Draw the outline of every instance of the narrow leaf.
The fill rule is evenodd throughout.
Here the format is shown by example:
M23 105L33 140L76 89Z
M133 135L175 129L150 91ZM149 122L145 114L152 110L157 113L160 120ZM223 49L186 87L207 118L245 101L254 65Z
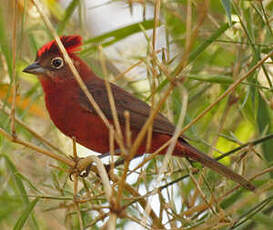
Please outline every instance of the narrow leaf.
M79 3L79 0L74 0L72 1L71 1L69 5L65 11L64 16L62 20L59 24L57 30L58 34L62 34L64 30L66 25L68 24L69 20L77 7Z
M232 24L231 19L231 5L230 0L221 0L222 4L228 19L229 25L230 25Z
M25 204L29 204L29 202L25 188L23 183L20 177L16 176L19 174L20 174L13 163L7 155L1 155L5 158L7 166L11 173L14 184L15 182L16 188L17 188L20 195Z
M147 30L152 29L154 24L154 20L145 20L145 21L132 24L113 31L97 36L88 40L83 44L88 45L95 45L99 43L104 47L110 46L110 45L123 39L131 35L142 31L140 24ZM95 48L93 47L89 48L85 48L81 53L86 53Z
M221 25L208 39L204 41L190 54L189 58L189 62L193 62L202 52L220 36L230 27L228 23Z
M23 229L25 223L29 216L31 216L32 211L35 206L39 200L39 198L37 198L30 203L29 204L24 211L20 217L17 221L14 227L13 226L13 230L19 230Z
M264 135L268 134L272 132L271 127L272 129L272 123L271 125L272 120L270 117L269 111L266 103L259 93L258 94L258 104L257 119L257 123L260 133ZM262 142L262 147L265 159L266 159L268 163L273 162L273 156L272 152L273 146L273 141L267 141L263 143ZM273 173L270 173L271 177L273 177Z

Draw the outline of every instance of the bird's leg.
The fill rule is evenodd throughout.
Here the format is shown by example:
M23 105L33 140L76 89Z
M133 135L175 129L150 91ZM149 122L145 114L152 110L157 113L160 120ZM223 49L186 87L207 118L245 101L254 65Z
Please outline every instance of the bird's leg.
M83 172L81 172L79 176L83 177L87 177L89 174L92 168L92 163L88 165ZM116 168L118 166L123 164L124 163L124 159L122 158L119 159L114 162L114 168ZM104 164L105 168L107 172L108 173L109 173L111 166L111 164ZM102 154L98 156L101 159L105 157L110 155L110 152L108 152L103 154ZM113 155L118 155L120 154L120 150L115 150L115 154ZM134 159L139 157L142 155L138 155L134 157Z
M115 168L120 165L124 163L124 159L122 158L119 159L114 162L114 168ZM111 166L111 164L107 164L105 165L104 165L107 172L107 174L110 170Z
M71 167L69 175L70 180L73 181L72 176L73 174L77 173L79 176L80 172L78 170L78 163L81 158L77 157L76 158L72 156L69 157L75 162L75 166L73 168Z
M90 172L92 167L91 168L92 164L92 163L88 165L84 171L85 172L81 172L80 174L81 178L82 176L83 178L88 176ZM108 152L105 153L100 155L99 154L98 158L102 159L110 155L110 153ZM108 170L107 171L108 173Z
M85 172L80 173L80 176L83 177L87 177L89 174L92 168L92 163L88 165L84 171ZM108 156L110 156L110 152L107 152L98 156L101 160L102 159ZM118 161L114 162L114 167L115 167L121 164L125 161L121 160L116 160ZM110 165L109 164L105 165L105 166L107 173L108 173L110 169ZM115 150L115 151L114 155L118 155L120 154L120 150L119 149ZM117 165L116 164L117 162Z
M106 152L106 153L99 155L98 158L102 159L110 155L110 152Z
M73 174L77 173L78 175L78 176L82 177L86 177L88 176L90 172L92 167L92 163L88 164L88 166L83 170L85 171L79 171L78 167L78 163L80 159L85 159L83 158L82 158L70 156L71 159L75 162L75 166L72 168L71 169L69 175L70 180L73 181L72 176ZM101 159L107 156L109 156L109 152L102 154L98 156Z

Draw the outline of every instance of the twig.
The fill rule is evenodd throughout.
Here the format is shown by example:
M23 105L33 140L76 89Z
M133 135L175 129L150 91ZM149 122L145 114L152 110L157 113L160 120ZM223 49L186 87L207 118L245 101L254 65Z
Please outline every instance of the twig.
M111 203L112 195L112 189L110 185L110 181L109 180L108 175L103 164L100 159L97 156L91 155L87 157L78 161L78 170L81 171L85 169L88 165L93 162L96 163L97 171L101 179L101 181L104 187L106 197L109 203Z
M156 180L155 186L158 186L163 178L164 171L165 171L170 158L172 154L177 143L177 139L178 139L180 135L180 131L186 114L187 103L188 99L188 95L185 89L181 85L182 99L182 107L180 113L178 122L170 143L163 160L162 166L159 171L159 174ZM146 205L145 212L148 216L151 210L151 206L149 204L147 207ZM147 219L146 217L143 221L144 225L146 224ZM154 191L154 195L157 191L157 190L156 188Z
M6 132L4 129L0 128L0 133L11 141L15 143L20 144L26 147L34 150L38 152L48 156L54 159L64 163L65 164L71 167L73 167L75 166L75 162L72 160L64 156L55 154L46 150L43 149L29 142L21 140L20 138L16 137L13 136Z
M196 230L201 230L210 229L221 221L224 217L232 214L244 207L254 199L259 196L263 194L265 191L269 191L273 187L273 183L272 181L268 181L264 186L259 187L255 193L249 193L249 195L245 197L234 203L231 207L226 209L224 215L219 217L213 216L207 219L205 223L191 229Z
M122 154L126 154L127 151L126 150L123 141L123 137L120 124L119 122L118 115L114 98L112 91L111 86L108 80L107 79L107 70L105 64L105 59L102 51L102 47L100 45L99 48L100 54L100 58L101 66L103 71L104 77L104 81L106 88L111 111L113 118L115 129L118 136L118 139L122 141L119 142L119 146L121 150Z
M77 200L78 188L78 178L79 178L77 173L75 173L74 176L73 185L74 183L74 189L73 200L76 211L78 216L80 227L81 230L83 230L83 222L80 209L79 206L79 204ZM73 158L77 161L78 159L76 145L76 138L74 137L72 137L73 151Z
M14 116L15 122L16 122L24 128L29 132L43 143L47 145L49 147L55 150L64 155L65 155L65 153L57 147L55 146L50 142L35 131L32 129L26 124L23 121L16 117L16 115ZM0 100L0 109L6 114L10 116L11 112L7 106L4 107L4 103Z
M13 13L12 40L12 93L12 104L10 116L11 116L11 128L12 136L16 137L15 122L15 118L16 100L17 91L16 70L16 44L17 38L16 40L17 24L17 13L16 13L18 5L18 1L16 0L12 2L14 3L13 9Z
M223 159L224 158L244 148L248 146L255 145L256 145L263 142L268 140L273 139L273 134L269 134L269 135L263 137L256 140L247 142L248 143L243 144L236 148L230 151L225 153L220 156L215 158L217 160Z

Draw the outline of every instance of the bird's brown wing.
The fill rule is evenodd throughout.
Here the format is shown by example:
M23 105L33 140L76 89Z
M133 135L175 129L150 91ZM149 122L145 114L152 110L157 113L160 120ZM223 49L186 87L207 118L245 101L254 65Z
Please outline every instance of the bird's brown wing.
M121 124L125 123L124 113L126 110L130 112L130 126L136 129L139 129L143 126L147 119L149 115L150 110L150 106L115 85L111 84L112 92L114 97L119 120ZM228 178L229 178L237 182L246 188L250 190L254 190L255 186L251 184L248 180L229 169L216 161L212 158L203 153L196 149L185 141L185 139L181 137L178 142L184 146L180 149L185 152L180 156L186 157L198 162L202 163L203 165L212 169ZM110 105L108 99L106 88L103 80L98 79L87 83L86 85L92 95L96 101L107 118L113 120ZM172 135L174 130L174 127L162 114L158 114L154 120L153 127L154 132L162 133ZM87 112L96 113L87 98L83 92L79 92L80 103Z
M127 111L130 113L130 127L137 129L141 129L144 124L149 116L150 110L150 106L144 102L137 98L132 95L121 88L113 84L111 84L112 93L115 101L115 104L120 124L123 125L125 124L124 112ZM108 98L106 87L104 81L100 79L95 79L86 83L86 86L105 115L108 119L113 120L112 112ZM153 125L153 131L155 132L168 134L172 135L174 130L173 124L165 117L162 114L158 113L154 120ZM81 90L79 93L79 98L81 106L91 113L96 113L93 107L90 103L88 99Z

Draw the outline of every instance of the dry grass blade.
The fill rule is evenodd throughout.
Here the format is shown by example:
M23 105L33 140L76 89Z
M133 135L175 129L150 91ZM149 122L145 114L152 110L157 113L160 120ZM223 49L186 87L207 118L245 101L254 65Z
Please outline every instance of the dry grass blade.
M15 126L15 118L16 100L17 90L16 71L16 51L17 47L16 44L17 38L16 40L17 30L17 12L18 4L17 0L13 1L14 4L13 9L13 16L12 43L12 92L13 90L12 99L12 104L10 116L11 116L11 127L12 135L14 136L16 135Z
M14 118L16 123L23 127L35 137L40 140L40 141L48 146L53 149L64 155L66 154L61 150L46 139L34 130L31 128L25 123L21 120L15 116ZM6 114L10 116L11 116L11 112L9 108L8 107L4 107L4 103L0 100L0 109Z
M180 133L184 120L186 113L187 108L188 96L186 90L181 85L180 87L183 96L181 97L183 98L181 111L179 117L177 125L173 135L171 139L170 144L168 148L164 157L163 163L159 171L159 174L156 180L155 187L156 185L157 189L156 188L155 193L157 192L158 186L161 182L163 178L165 172L167 168L167 165L171 156L173 152L178 139L180 137ZM145 209L145 212L148 216L151 210L151 206L149 205L147 205ZM145 225L147 220L146 217L143 221L144 226Z
M16 137L13 136L6 132L4 129L0 128L0 133L8 139L13 142L19 144L36 151L47 156L56 160L62 162L67 165L73 168L75 166L75 162L72 160L64 156L55 154L55 153L50 152L35 145L29 142L21 140L20 138Z
M108 76L106 67L105 63L105 59L103 53L102 48L103 47L99 46L100 55L100 59L101 65L103 71L107 93L108 98L111 109L111 112L113 117L115 128L114 133L116 129L116 131L118 138L121 141L117 142L119 143L119 148L121 149L121 153L124 155L128 154L127 153L125 146L123 142L123 137L120 124L119 121L116 107L112 91L111 86L108 80L107 81L107 76Z
M273 51L272 51L268 54L254 65L251 69L240 78L230 85L228 89L211 104L202 112L188 124L181 130L181 135L189 128L199 120L206 114L217 104L233 91L236 87L238 87L240 83L249 77L257 68L261 67L262 64L271 57L273 56Z

